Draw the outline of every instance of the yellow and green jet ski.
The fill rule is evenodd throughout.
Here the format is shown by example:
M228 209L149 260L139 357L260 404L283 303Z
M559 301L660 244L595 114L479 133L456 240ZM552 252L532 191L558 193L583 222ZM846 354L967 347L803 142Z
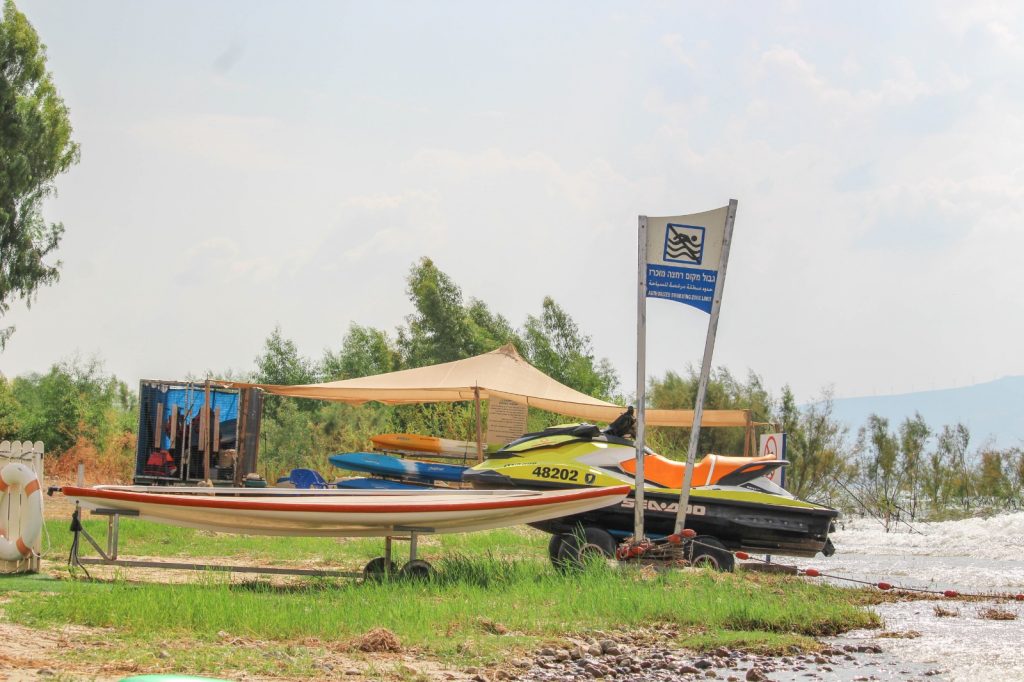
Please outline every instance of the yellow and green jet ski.
M696 465L685 525L696 532L709 563L728 570L732 565L732 551L810 557L820 552L828 556L835 552L829 537L839 511L796 498L764 476L786 462L762 458L720 458L710 454ZM485 461L463 472L462 480L478 488L520 488L539 489L634 484L635 442L587 423L555 427L522 436L488 457ZM612 557L619 540L633 535L635 499L632 495L619 504L568 517L538 523L534 526L554 535L549 552L557 564L567 550L578 549L579 541L572 538L584 537L587 544ZM654 540L673 533L685 465L648 451L645 460L645 490L645 533Z

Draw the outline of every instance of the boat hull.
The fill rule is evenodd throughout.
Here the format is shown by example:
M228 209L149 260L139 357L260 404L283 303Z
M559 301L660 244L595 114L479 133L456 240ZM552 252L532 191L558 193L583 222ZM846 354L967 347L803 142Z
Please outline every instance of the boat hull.
M451 491L431 489L415 491L312 490L255 493L250 489L162 489L158 492L134 486L81 487L65 486L61 493L91 509L109 509L133 513L146 520L213 531L244 534L302 536L389 536L414 531L428 533L459 533L523 524L540 523L555 518L585 513L624 500L628 486L579 490L545 491Z

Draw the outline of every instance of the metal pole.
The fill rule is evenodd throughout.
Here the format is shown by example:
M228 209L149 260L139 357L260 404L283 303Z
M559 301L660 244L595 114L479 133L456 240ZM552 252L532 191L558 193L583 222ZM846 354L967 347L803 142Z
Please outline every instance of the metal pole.
M730 199L726 221L720 262L702 362L687 458L685 474L676 518L675 533L681 532L684 528L699 436L705 397L710 370L725 281L728 260L738 200Z
M646 291L647 269L647 216L638 216L638 279L637 302L637 359L636 426L635 443L636 449L634 527L634 538L638 542L644 538L644 449L645 427L645 385L646 381L645 360L646 332Z

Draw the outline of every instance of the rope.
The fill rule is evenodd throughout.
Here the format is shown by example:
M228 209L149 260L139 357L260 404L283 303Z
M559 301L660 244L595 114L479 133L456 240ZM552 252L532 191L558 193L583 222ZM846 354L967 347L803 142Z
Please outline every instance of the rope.
M1024 593L982 593L962 592L955 590L941 590L895 585L884 581L874 582L825 573L813 568L803 569L796 565L788 564L782 564L751 556L746 552L738 551L733 553L736 558L743 560L750 560L773 565L783 566L793 570L799 575L815 578L821 577L873 587L883 591L912 592L939 595L949 598L972 597L1000 599L1024 601Z
M1024 593L974 593L951 590L941 590L895 585L882 581L874 582L826 573L813 568L804 568L791 564L783 564L752 556L744 551L730 552L736 558L742 560L750 560L790 569L798 575L814 578L822 577L876 588L883 591L913 592L938 595L948 598L973 597L1024 601ZM721 552L724 548L697 540L695 531L685 528L681 533L670 535L659 541L645 539L639 542L629 539L617 549L616 556L617 560L639 559L649 552L663 549L667 546L698 545Z

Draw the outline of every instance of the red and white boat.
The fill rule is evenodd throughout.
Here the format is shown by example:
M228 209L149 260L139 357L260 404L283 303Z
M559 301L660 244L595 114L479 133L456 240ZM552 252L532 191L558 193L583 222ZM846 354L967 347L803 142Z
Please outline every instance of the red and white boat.
M581 513L621 502L631 489L627 486L549 491L511 490L454 490L428 489L421 491L317 490L187 487L108 486L85 487L64 486L61 492L86 508L133 512L142 519L175 525L228 533L297 536L389 536L412 530L427 533L457 533L530 523Z

